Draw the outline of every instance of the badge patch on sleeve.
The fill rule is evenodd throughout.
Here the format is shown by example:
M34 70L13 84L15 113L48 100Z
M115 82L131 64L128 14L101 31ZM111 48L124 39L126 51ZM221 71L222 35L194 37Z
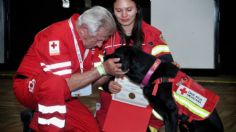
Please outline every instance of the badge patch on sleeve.
M49 52L50 56L59 55L60 53L60 41L59 40L55 40L53 41L49 41Z

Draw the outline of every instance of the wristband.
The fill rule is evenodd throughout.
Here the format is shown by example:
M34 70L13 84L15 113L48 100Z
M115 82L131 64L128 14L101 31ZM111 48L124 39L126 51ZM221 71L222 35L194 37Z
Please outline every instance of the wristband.
M96 68L100 76L106 75L106 72L104 68L103 64L101 64L96 67Z

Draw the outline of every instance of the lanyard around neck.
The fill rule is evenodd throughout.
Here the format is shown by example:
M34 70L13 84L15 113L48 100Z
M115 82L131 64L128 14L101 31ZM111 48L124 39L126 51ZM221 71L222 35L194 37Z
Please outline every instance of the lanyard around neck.
M77 56L79 61L80 66L80 70L82 74L84 68L83 64L85 59L86 59L87 55L88 55L89 49L86 49L84 53L84 58L82 58L80 49L78 43L78 41L77 41L73 26L71 19L71 17L68 22L72 33L73 38L76 51Z

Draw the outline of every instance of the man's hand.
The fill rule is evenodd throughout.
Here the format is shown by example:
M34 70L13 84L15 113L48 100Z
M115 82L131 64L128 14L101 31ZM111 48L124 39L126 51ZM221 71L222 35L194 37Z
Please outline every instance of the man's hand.
M117 62L121 61L120 60L120 58L111 58L107 60L103 63L103 66L105 70L106 73L113 76L122 76L126 73L124 72L123 72L121 68L122 64Z

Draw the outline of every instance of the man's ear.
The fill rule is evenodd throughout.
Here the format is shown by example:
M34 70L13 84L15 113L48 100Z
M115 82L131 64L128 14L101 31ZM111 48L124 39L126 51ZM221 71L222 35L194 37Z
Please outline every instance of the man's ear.
M87 29L85 28L81 28L80 34L81 33L80 35L84 37L86 36Z
M80 32L82 37L83 35L84 37L85 32L82 30Z
M87 35L88 31L88 27L86 25L82 24L79 28L79 30L80 36L85 37Z

